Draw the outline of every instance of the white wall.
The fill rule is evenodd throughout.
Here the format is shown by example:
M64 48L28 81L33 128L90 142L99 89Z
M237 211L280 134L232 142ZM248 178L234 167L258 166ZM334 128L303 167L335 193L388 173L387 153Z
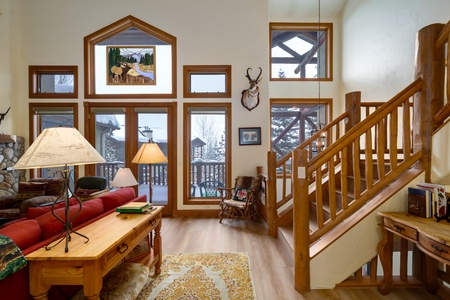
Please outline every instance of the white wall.
M14 134L13 130L14 116L19 116L19 109L14 105L17 100L17 93L13 87L18 87L17 82L14 82L13 75L19 72L11 59L13 56L17 57L19 56L18 41L17 35L11 34L11 28L18 29L20 19L17 14L18 3L16 1L6 0L0 0L0 65L2 66L0 69L0 113L5 113L10 106L11 108L0 125L0 132L7 134Z
M414 75L415 44L417 31L426 26L433 23L447 23L450 18L450 1L443 0L348 0L342 16L343 21L342 38L342 80L341 93L347 93L353 91L361 91L363 101L369 101L386 102L413 81Z
M79 98L75 101L79 103L80 120L79 129L83 132L84 71L83 42L84 37L124 17L131 15L175 36L177 40L177 99L164 99L160 101L178 101L178 183L182 182L182 165L183 161L182 136L183 129L182 110L184 102L232 102L232 135L232 177L244 174L256 174L256 166L263 165L266 172L267 152L269 148L268 75L268 23L268 12L267 3L262 3L258 0L195 0L185 1L169 0L161 1L137 0L130 2L114 0L41 0L37 1L17 0L0 0L0 9L4 14L0 16L0 30L6 31L6 36L0 35L2 52L9 45L9 53L0 56L0 60L6 68L0 71L0 98L9 98L15 112L14 122L8 124L8 130L28 138L28 103L33 100L28 99L28 65L77 65L79 72ZM183 65L232 64L232 99L182 99L182 75ZM244 75L248 67L263 69L263 78L259 85L261 104L250 112L240 104L241 90L248 88L248 82ZM238 127L262 127L262 146L238 146ZM183 210L181 189L178 188L178 207ZM43 99L42 102L59 102L65 100L57 99ZM20 17L20 28L17 28L18 21L13 21L13 15ZM88 101L111 102L119 102L122 100L93 100ZM152 100L131 99L123 101L143 102ZM14 72L10 66L14 65Z

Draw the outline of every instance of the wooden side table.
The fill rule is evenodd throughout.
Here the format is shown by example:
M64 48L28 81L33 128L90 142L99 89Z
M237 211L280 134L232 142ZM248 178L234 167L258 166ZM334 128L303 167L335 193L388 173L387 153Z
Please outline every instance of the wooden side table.
M438 222L433 218L423 218L411 215L404 212L382 212L378 213L384 218L381 225L382 229L382 239L378 245L378 252L383 269L384 277L379 287L380 293L384 295L388 293L393 283L392 268L393 240L394 234L414 243L421 252L425 254L425 261L424 284L427 290L431 293L436 293L439 287L437 275L438 267L438 261L446 264L450 264L450 224L446 222Z
M48 299L47 294L51 285L83 285L84 293L87 299L99 299L103 277L139 244L150 232L154 230L154 245L150 252L148 262L149 267L155 266L155 273L160 274L162 254L162 240L161 236L162 214L162 207L156 207L150 214L120 214L115 212L82 228L78 232L89 237L89 242L85 243L86 239L75 234L71 235L72 239L69 243L69 253L64 251L64 242L49 250L42 248L25 256L29 262L30 282L30 292L34 299Z

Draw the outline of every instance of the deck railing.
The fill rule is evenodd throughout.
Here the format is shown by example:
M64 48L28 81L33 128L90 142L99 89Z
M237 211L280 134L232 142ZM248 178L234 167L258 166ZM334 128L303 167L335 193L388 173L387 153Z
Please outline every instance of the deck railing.
M210 180L220 181L225 184L225 162L196 161L192 163L191 173L192 172L191 178L193 178L193 185L197 185L202 182ZM119 168L124 167L125 163L118 161L120 162L108 162L100 164L97 164L97 175L102 176L107 178L109 186L113 180ZM151 164L152 185L167 185L168 181L168 176L167 164ZM138 185L145 185L149 184L150 178L149 165L142 164L138 166Z

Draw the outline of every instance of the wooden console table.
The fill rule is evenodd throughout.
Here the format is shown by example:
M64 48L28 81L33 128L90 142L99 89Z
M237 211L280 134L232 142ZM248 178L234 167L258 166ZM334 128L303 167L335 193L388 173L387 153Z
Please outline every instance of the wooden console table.
M160 232L162 223L162 207L156 207L150 214L121 214L114 212L76 231L90 238L86 244L86 239L75 234L71 235L72 239L69 243L69 253L64 251L65 246L63 242L48 251L42 248L25 256L29 262L30 282L30 292L34 299L47 299L47 293L51 285L83 285L84 293L87 299L99 299L103 277L140 243L154 229L154 245L150 252L149 267L155 266L155 273L159 275L162 256L162 244Z
M388 293L393 284L392 267L393 243L393 234L397 235L416 244L417 248L425 254L425 262L424 283L427 290L431 293L436 293L438 289L438 280L437 276L438 270L438 261L446 264L450 264L450 224L445 221L438 222L433 218L423 218L411 215L404 212L378 212L384 218L381 225L382 229L382 239L378 245L378 252L383 269L384 277L379 287L380 293L384 295Z

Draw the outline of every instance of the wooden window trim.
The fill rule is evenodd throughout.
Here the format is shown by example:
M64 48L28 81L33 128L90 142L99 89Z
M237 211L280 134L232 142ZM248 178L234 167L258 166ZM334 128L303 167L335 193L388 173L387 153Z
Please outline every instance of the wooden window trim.
M186 98L231 98L232 91L231 90L231 65L184 65L183 68L183 97ZM190 90L191 83L190 81L192 73L205 74L209 74L213 75L216 74L225 74L225 92L221 93L192 93Z
M78 66L53 66L41 65L43 66L35 65L29 65L29 98L78 98ZM74 76L74 93L38 93L38 86L39 88L38 82L39 76L43 74L69 74Z
M177 98L177 87L176 83L177 73L176 54L177 50L175 37L132 16L127 16L85 37L84 38L84 77L85 99L117 99L130 98L134 99L149 98ZM97 94L95 88L95 45L100 42L113 36L131 27L134 27L165 42L166 42L172 46L172 90L170 93L158 94Z
M231 146L232 140L231 123L232 117L231 108L231 103L184 103L183 112L183 117L184 121L183 128L183 143L184 155L183 159L184 163L183 174L183 205L218 205L221 201L220 199L204 198L191 198L190 171L191 145L191 133L190 135L191 127L189 113L189 108L214 107L225 107L227 112L226 115L225 134L227 139L226 146L226 151L227 155L225 161L226 173L226 180L229 186L232 183L231 178L231 163L232 159Z
M270 51L269 56L269 67L270 81L333 81L333 23L320 23L320 29L327 32L326 39L326 58L327 64L325 68L326 73L324 78L272 78L272 30L318 30L319 23L284 23L280 22L278 23L274 23L269 23L269 44L270 42L269 51Z
M28 112L29 120L29 146L33 143L40 133L42 133L37 130L41 127L41 124L36 124L34 121L34 108L39 107L46 107L50 108L61 107L65 107L72 108L73 112L73 116L74 128L78 129L78 120L79 116L78 111L78 103L64 103L60 102L56 103L44 103L34 102L29 104L29 114ZM29 169L30 174L30 178L41 177L41 169ZM75 175L78 179L78 166L75 166Z

